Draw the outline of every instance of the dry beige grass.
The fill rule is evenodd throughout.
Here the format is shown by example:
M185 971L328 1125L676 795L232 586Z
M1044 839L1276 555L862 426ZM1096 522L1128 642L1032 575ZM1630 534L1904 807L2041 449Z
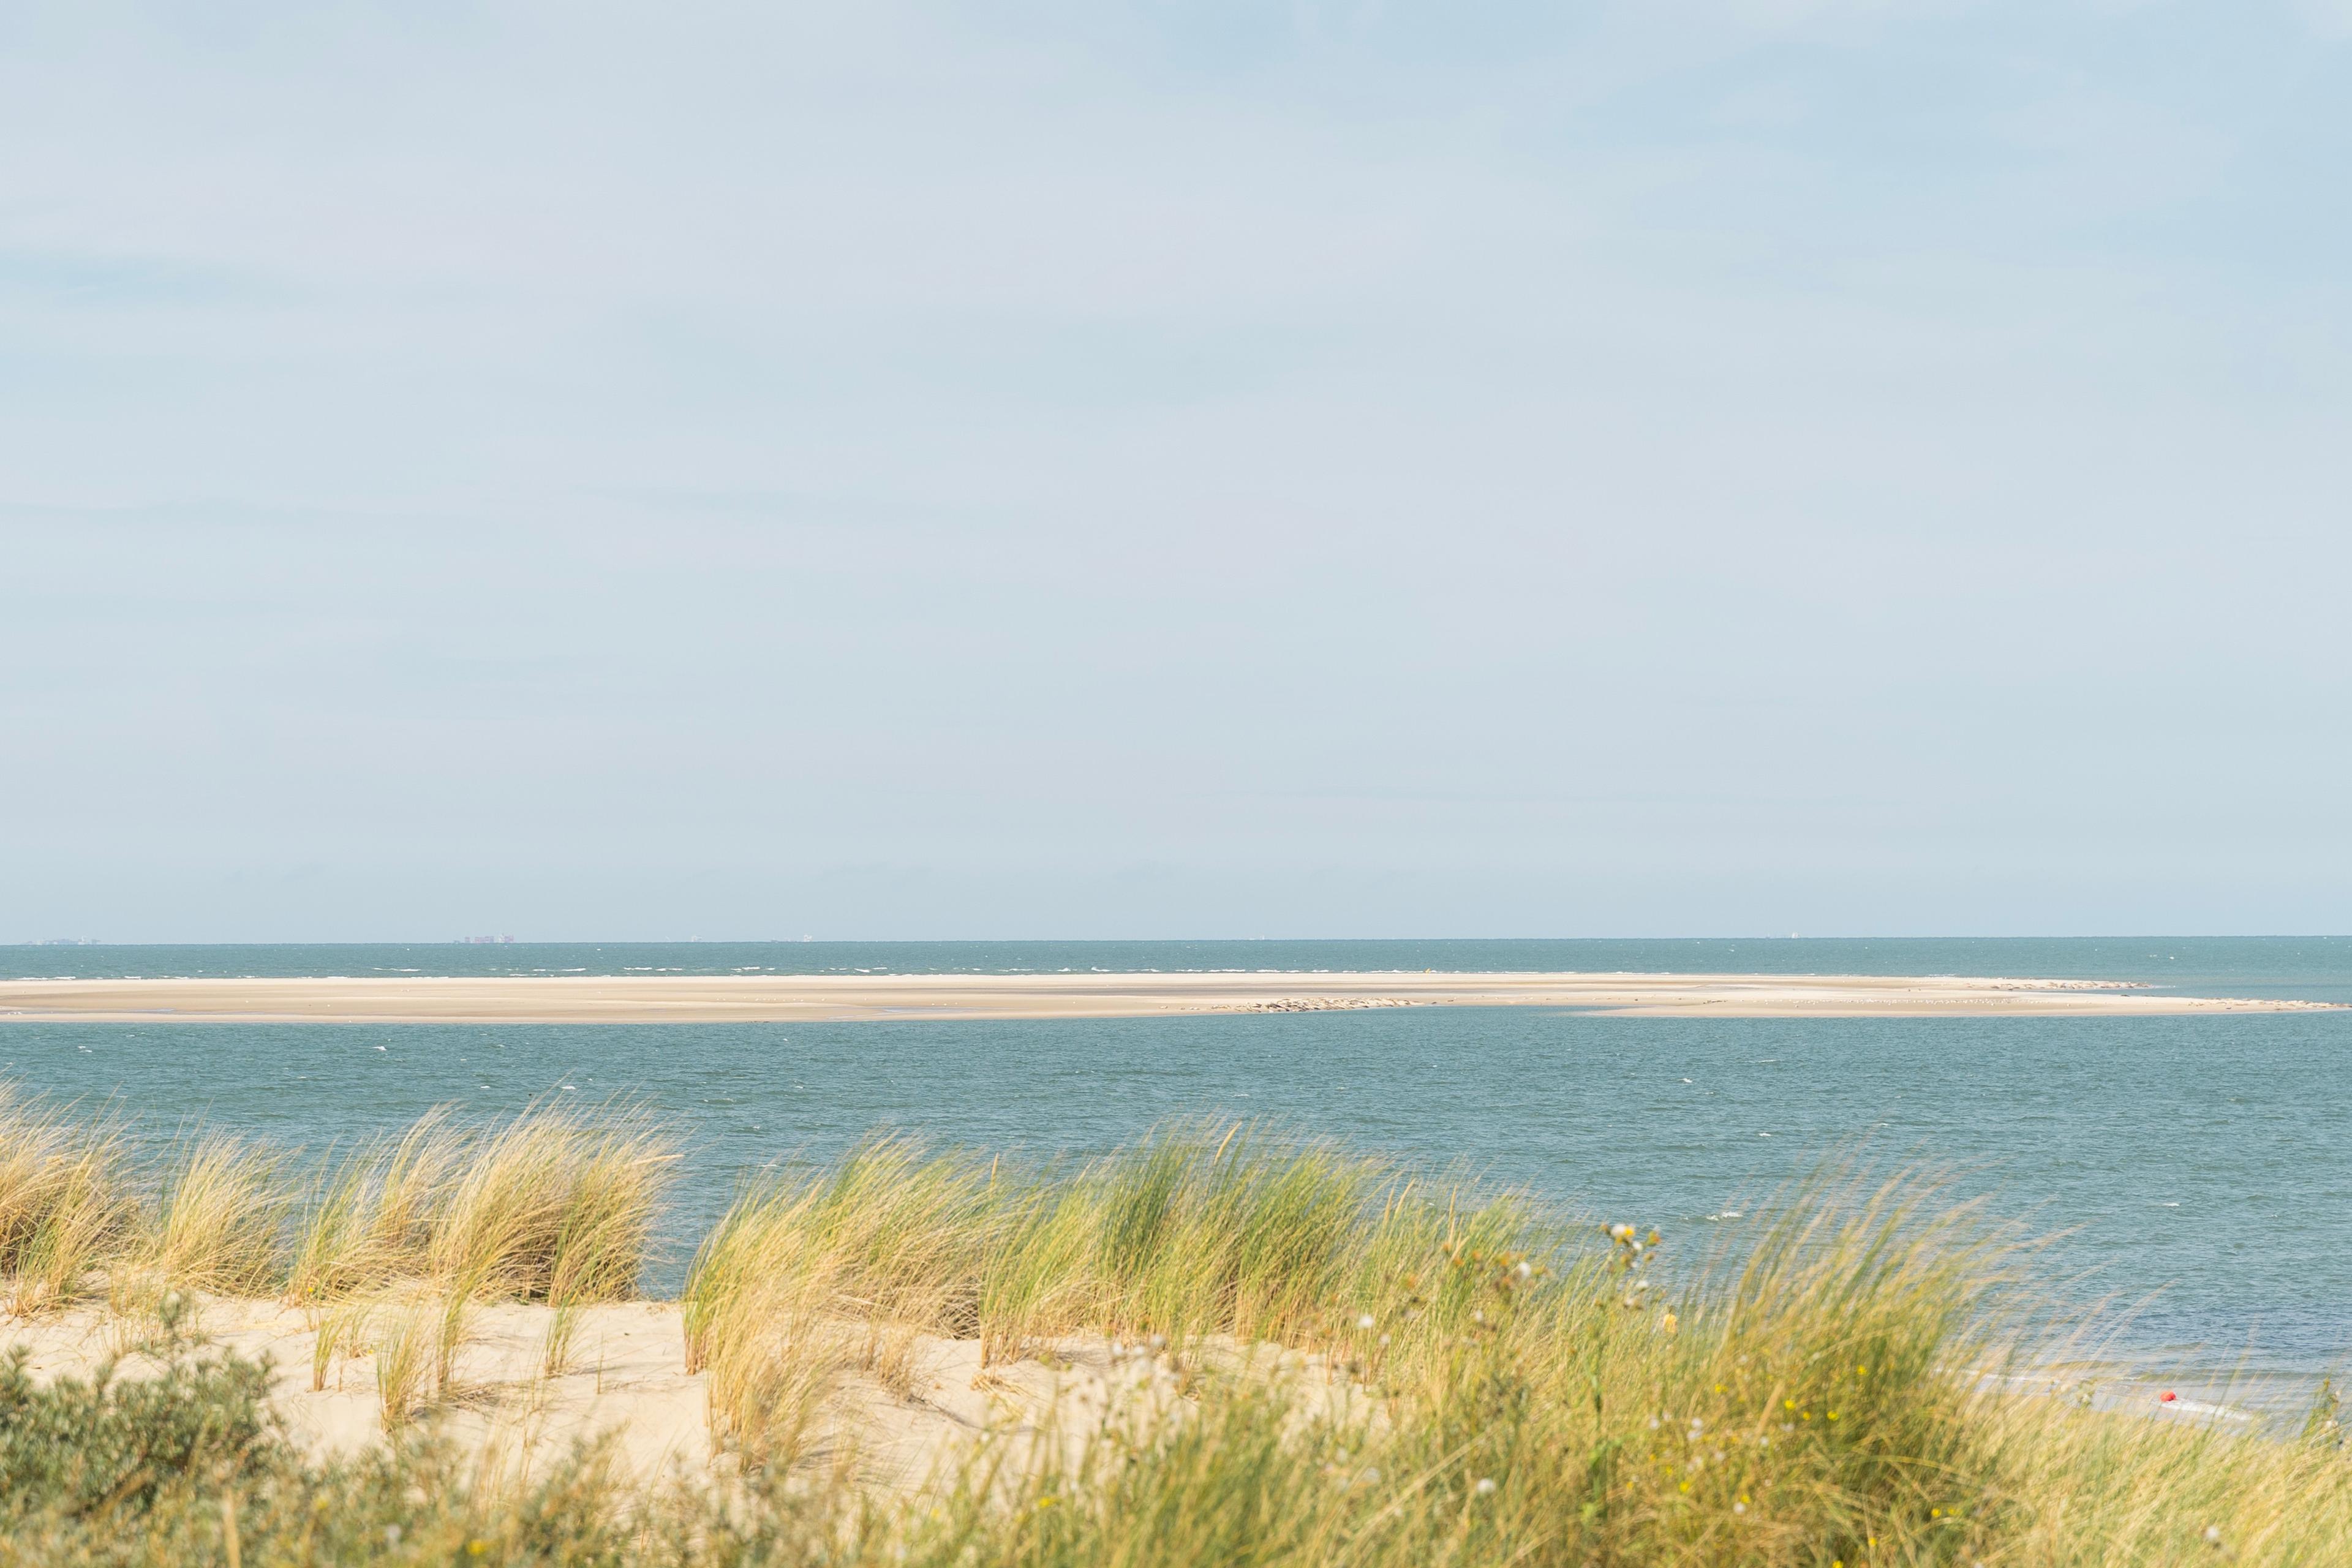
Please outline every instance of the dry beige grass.
M396 1279L420 1277L427 1271L435 1214L464 1161L466 1140L443 1110L425 1115L396 1139L375 1139L320 1170L297 1236L287 1294L299 1302L329 1301L383 1288Z
M227 1134L185 1135L164 1162L144 1210L133 1194L124 1128L111 1120L87 1121L0 1088L0 1264L13 1278L11 1306L20 1316L60 1307L102 1278L122 1347L135 1344L169 1302L204 1295L251 1298L277 1294L308 1310L320 1329L312 1348L314 1388L321 1387L337 1357L358 1353L368 1324L377 1331L388 1430L404 1425L429 1401L449 1397L477 1301L543 1300L568 1312L634 1292L674 1161L665 1131L651 1117L620 1105L575 1110L538 1104L500 1123L469 1128L436 1110L404 1131L327 1161L305 1186L289 1180L295 1157ZM561 1320L547 1346L548 1367L559 1373L571 1355L568 1320Z
M136 1259L167 1286L227 1295L264 1295L281 1284L285 1271L285 1232L296 1201L284 1183L285 1156L232 1135L209 1134L194 1137L170 1166L154 1218Z
M560 1374L570 1357L569 1310L634 1291L675 1158L661 1127L646 1114L614 1105L573 1111L540 1105L487 1129L462 1129L445 1111L429 1114L398 1138L372 1142L323 1173L298 1235L286 1289L290 1299L318 1307L394 1297L385 1331L398 1374L384 1382L387 1430L404 1425L414 1407L450 1397L477 1301L541 1300L560 1309L545 1351L550 1375ZM425 1370L408 1375L415 1355Z
M583 1303L620 1299L635 1289L675 1157L664 1131L652 1118L622 1106L568 1110L540 1104L488 1129L462 1129L445 1112L432 1112L398 1138L373 1142L331 1167L319 1182L296 1242L289 1293L297 1301L322 1301L383 1288L399 1279L425 1279L470 1299L557 1300Z
M383 1429L391 1434L409 1426L425 1404L432 1358L435 1318L432 1303L419 1300L386 1307L373 1350Z
M663 1132L647 1116L610 1105L574 1111L535 1106L471 1142L431 1218L427 1256L431 1277L473 1295L582 1303L618 1299L634 1290L650 1237L653 1217L675 1157Z
M714 1433L753 1454L790 1448L769 1435L805 1430L808 1411L835 1371L852 1365L888 1383L908 1379L905 1349L915 1332L978 1338L985 1363L1018 1360L1056 1337L1091 1332L1179 1346L1204 1335L1352 1354L1355 1332L1339 1300L1395 1293L1408 1261L1452 1236L1465 1245L1532 1231L1533 1215L1513 1198L1475 1199L1458 1184L1425 1187L1382 1165L1320 1144L1289 1144L1240 1126L1185 1126L1076 1170L1010 1171L1003 1163L958 1153L932 1156L899 1139L869 1142L818 1179L774 1179L744 1193L698 1252L683 1296L690 1366L710 1368Z
M20 1316L50 1309L74 1299L89 1276L129 1235L137 1212L125 1178L124 1139L119 1123L107 1117L85 1121L72 1108L56 1109L0 1084L0 1269L14 1278L9 1307Z

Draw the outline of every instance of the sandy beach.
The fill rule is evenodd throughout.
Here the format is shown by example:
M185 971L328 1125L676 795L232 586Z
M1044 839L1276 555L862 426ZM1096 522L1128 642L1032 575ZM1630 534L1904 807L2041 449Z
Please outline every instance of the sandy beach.
M471 1310L450 1393L419 1415L467 1452L518 1473L565 1454L575 1442L610 1436L625 1471L642 1483L678 1472L707 1475L717 1453L705 1416L708 1373L687 1371L677 1302L629 1300L583 1309L572 1363L551 1377L541 1363L551 1309L518 1303L483 1304ZM811 1458L850 1461L862 1482L897 1491L916 1488L963 1447L986 1437L1023 1446L1053 1439L1074 1454L1108 1415L1166 1408L1175 1397L1177 1363L1098 1336L1056 1339L1025 1356L983 1367L979 1341L909 1335L906 1386L897 1392L849 1366L837 1373ZM270 1363L270 1395L291 1441L315 1460L351 1457L384 1440L376 1352L365 1344L328 1358L322 1375L314 1373L317 1315L266 1300L204 1299L196 1325L208 1347ZM88 1377L142 1329L93 1305L6 1326L0 1350L22 1347L34 1378ZM1337 1391L1318 1357L1263 1352L1265 1367L1316 1373L1313 1387L1328 1401ZM1238 1348L1221 1339L1192 1352L1240 1363ZM127 1376L152 1374L154 1359L134 1352L122 1364Z
M1081 973L958 975L583 976L12 980L0 983L0 1019L134 1022L162 1018L267 1023L617 1023L1098 1017L1311 1011L1411 1006L1528 1006L1572 1008L1624 1016L1831 1017L2168 1016L2315 1010L2326 1005L2295 1001L2185 996L2116 982L1988 977L1744 974L1286 973Z

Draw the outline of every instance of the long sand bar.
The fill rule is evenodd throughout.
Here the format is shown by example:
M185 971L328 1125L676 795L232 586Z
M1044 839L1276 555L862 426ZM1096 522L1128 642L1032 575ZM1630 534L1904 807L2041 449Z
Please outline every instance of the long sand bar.
M614 1023L1097 1017L1309 1011L1409 1006L1547 1006L1638 1016L1817 1017L2168 1016L2315 1010L2328 1005L2298 1001L2185 996L2111 981L1981 977L1530 973L1085 973L85 979L0 981L0 1020L422 1023Z

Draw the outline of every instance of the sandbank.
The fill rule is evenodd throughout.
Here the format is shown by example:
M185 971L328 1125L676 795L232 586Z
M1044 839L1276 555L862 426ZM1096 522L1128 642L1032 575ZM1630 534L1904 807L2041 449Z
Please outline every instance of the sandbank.
M1569 1008L1622 1016L1818 1017L2036 1016L2136 1016L2326 1010L2331 1005L2289 1000L2187 996L2113 981L1989 977L1550 973L1126 973L531 976L0 980L0 1020L416 1023L754 1022L1142 1016L1436 1006L1528 1006Z

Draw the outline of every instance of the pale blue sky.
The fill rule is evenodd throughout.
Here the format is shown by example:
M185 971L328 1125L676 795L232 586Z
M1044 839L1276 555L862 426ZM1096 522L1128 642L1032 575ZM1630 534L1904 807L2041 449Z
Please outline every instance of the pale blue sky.
M0 11L0 940L528 937L1897 933L2352 930L2352 2L1659 0L1630 5L372 5L83 4Z

